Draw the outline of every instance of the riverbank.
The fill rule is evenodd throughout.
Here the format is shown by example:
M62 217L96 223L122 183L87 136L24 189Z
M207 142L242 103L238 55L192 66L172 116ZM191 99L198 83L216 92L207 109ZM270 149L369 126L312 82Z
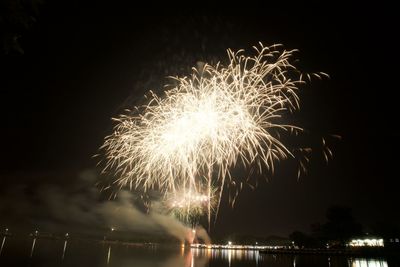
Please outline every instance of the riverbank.
M294 249L280 248L278 249L263 249L259 250L260 253L271 254L310 254L317 255L315 254L328 255L337 255L360 256L376 256L397 255L400 251L398 250L393 250L382 248L352 248L346 249L348 248L338 249L317 249L319 248L313 249L310 248L306 249Z

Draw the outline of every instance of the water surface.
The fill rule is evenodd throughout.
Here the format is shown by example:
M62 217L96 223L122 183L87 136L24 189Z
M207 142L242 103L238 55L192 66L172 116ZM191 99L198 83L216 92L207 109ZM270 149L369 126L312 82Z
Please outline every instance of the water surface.
M177 246L155 245L129 245L116 243L112 244L100 242L77 240L59 240L37 239L34 243L32 238L27 239L8 238L5 243L0 259L0 266L27 266L34 267L38 266L49 267L61 266L66 267L148 267L240 267L346 267L393 267L400 266L399 258L358 258L342 256L310 255L282 255L262 254L257 251L196 249L184 248Z

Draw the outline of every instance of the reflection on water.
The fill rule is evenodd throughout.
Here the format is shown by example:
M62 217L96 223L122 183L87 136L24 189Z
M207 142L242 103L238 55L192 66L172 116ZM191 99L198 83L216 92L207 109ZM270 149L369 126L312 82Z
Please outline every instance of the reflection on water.
M0 248L0 257L1 255L3 250L4 244L5 246L6 236L4 236L2 240L2 242Z
M199 249L193 248L189 250L194 254L196 258L198 257L205 256L210 259L224 259L230 261L233 259L236 260L254 260L258 259L259 255L259 252L255 250L244 250L222 249Z
M193 260L196 260L196 264L198 259L206 259L206 261L211 260L217 260L219 259L224 260L228 263L228 267L231 267L233 261L253 261L258 267L259 257L259 252L255 250L244 250L222 249L205 249L193 248L187 253L193 255Z
M341 256L311 255L282 255L264 254L254 250L215 249L183 248L176 246L158 246L152 245L109 243L80 240L50 240L34 238L17 240L13 238L8 238L0 257L0 267L7 266L58 267L77 267L81 266L106 267L130 267L134 266L145 267L258 267L384 267L393 267L400 266L398 259L378 259L356 258Z
M33 256L33 254L36 242L36 238L34 238L32 242L32 245L30 255L31 259Z
M65 257L65 254L68 241L66 239L64 242L63 250L62 255L61 259L62 257L62 261Z
M355 259L352 263L351 267L388 267L388 265L386 261L385 260L367 259Z
M111 246L110 244L108 248L107 259L107 263L108 265L110 261L111 251Z

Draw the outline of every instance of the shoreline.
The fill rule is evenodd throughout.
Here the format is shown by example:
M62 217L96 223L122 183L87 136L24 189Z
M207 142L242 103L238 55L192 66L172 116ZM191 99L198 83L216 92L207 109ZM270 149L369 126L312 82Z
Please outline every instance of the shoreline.
M350 256L379 256L398 255L399 250L395 250L382 248L371 248L349 249L344 248L342 249L284 249L263 249L259 250L259 253L270 254L300 254L323 255L336 255L341 256L339 255Z

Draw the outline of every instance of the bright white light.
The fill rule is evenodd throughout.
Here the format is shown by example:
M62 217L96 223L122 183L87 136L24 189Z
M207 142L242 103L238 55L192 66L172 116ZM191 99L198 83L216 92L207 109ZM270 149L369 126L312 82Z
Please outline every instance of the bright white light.
M388 267L387 261L383 260L367 259L355 259L352 263L351 267Z
M350 246L355 247L369 246L372 247L384 247L384 243L383 239L354 239L356 240L352 240L349 244Z

